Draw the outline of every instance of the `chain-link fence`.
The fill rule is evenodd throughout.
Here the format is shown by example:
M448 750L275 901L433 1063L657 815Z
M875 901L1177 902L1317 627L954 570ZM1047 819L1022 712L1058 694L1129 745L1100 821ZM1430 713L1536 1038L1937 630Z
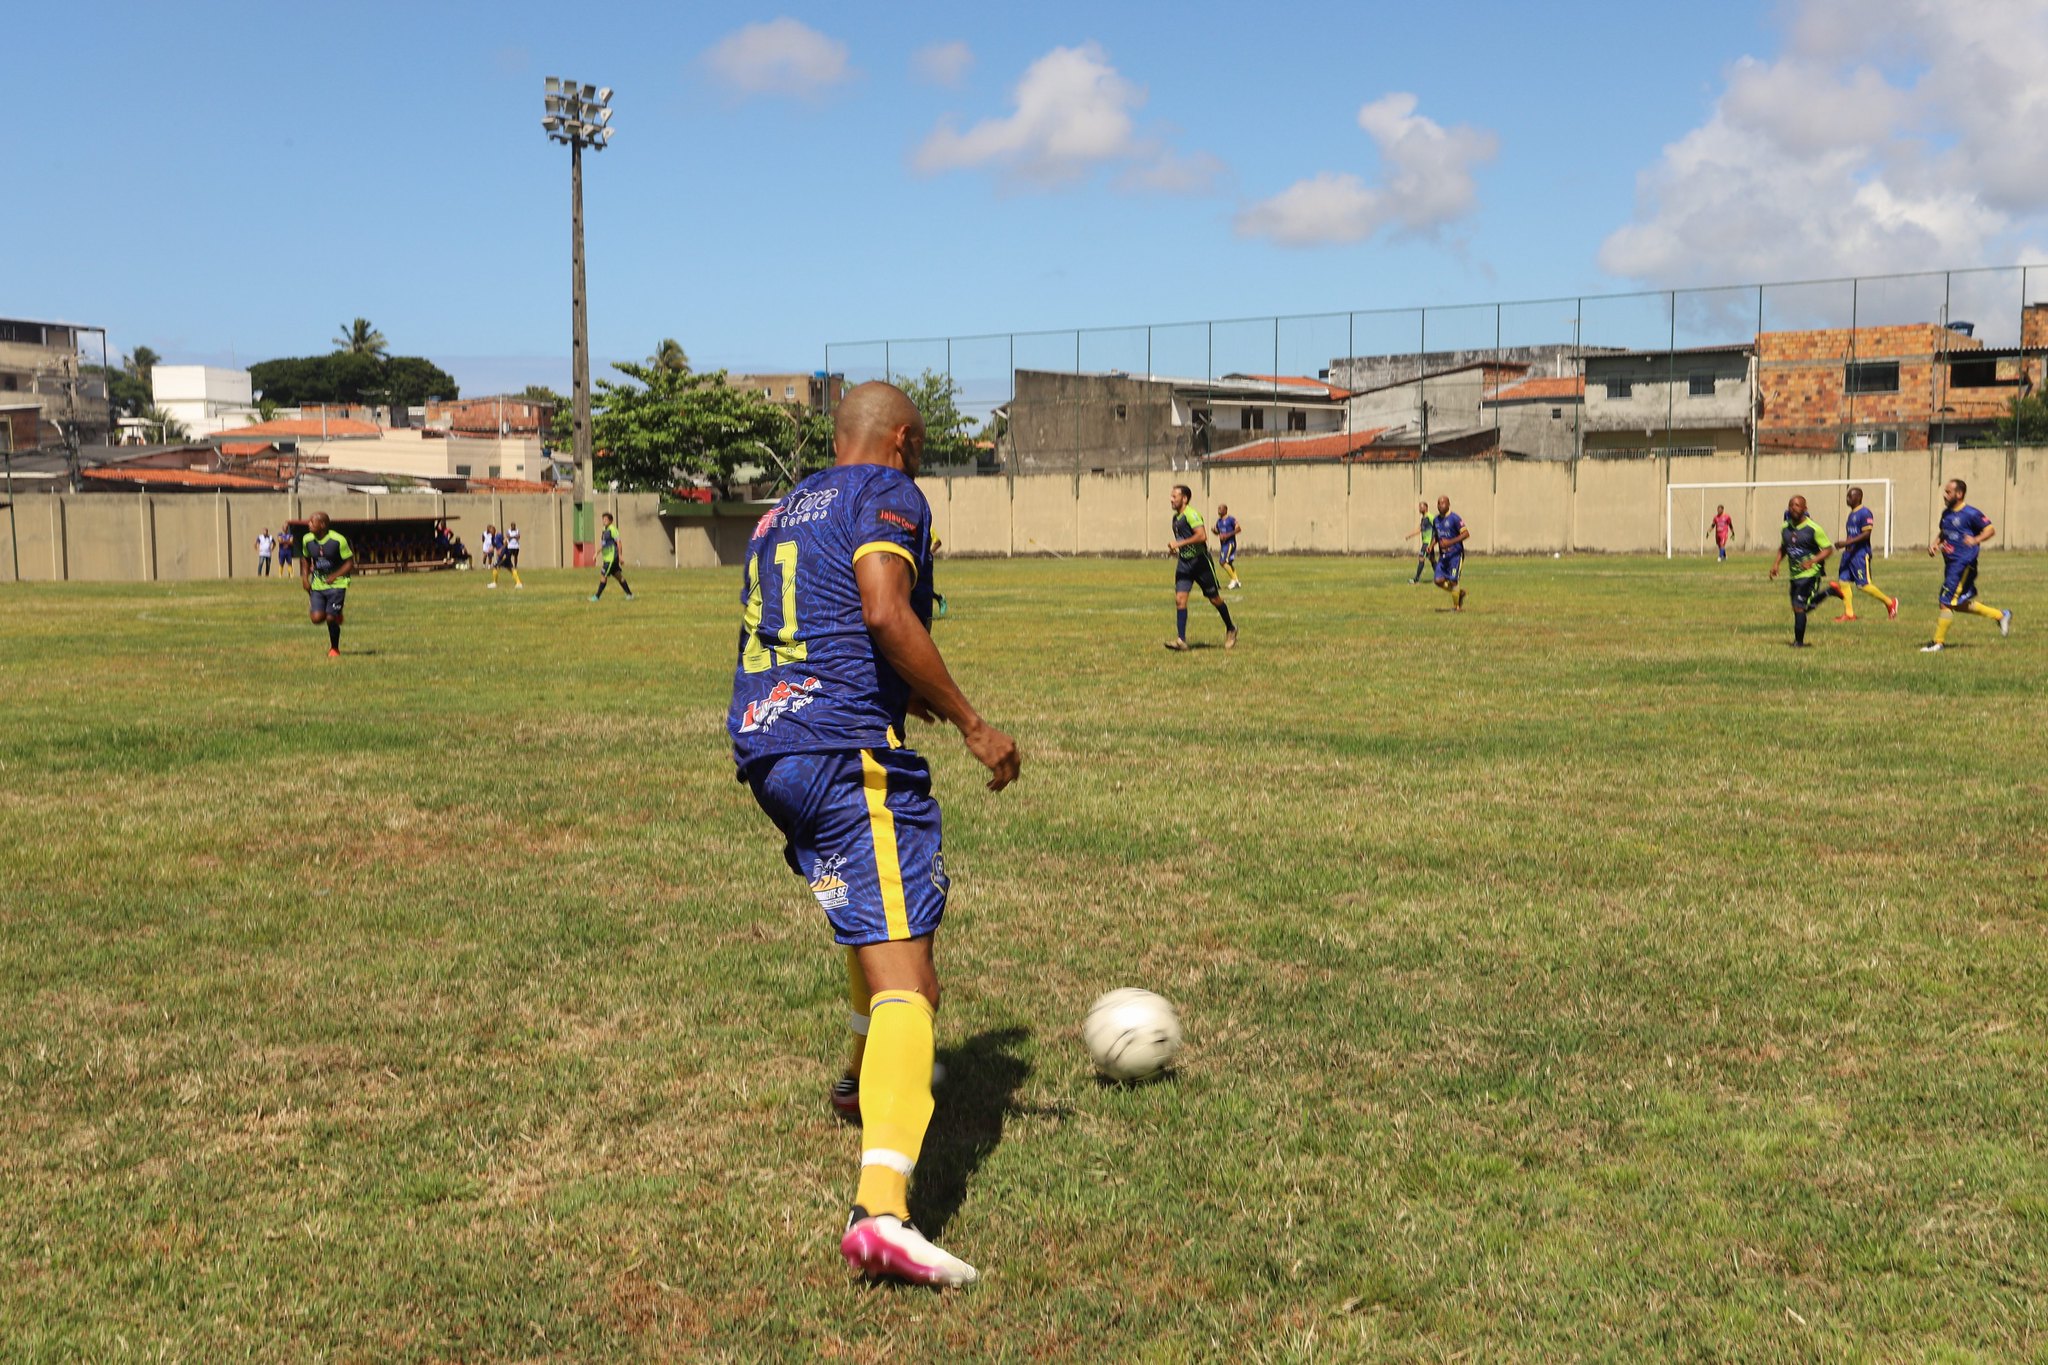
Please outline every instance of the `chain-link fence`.
M829 344L824 369L847 383L942 376L964 421L958 439L945 444L952 473L1135 472L1288 461L1404 461L1490 457L1535 460L1803 452L1878 452L2026 442L2038 412L2048 340L2048 267L2031 266L1403 309Z

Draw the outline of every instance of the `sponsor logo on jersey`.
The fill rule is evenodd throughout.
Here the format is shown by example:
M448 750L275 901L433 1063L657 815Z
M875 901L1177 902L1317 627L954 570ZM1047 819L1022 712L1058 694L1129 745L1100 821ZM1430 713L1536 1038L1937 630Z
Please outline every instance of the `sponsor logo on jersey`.
M766 695L749 702L744 709L739 730L743 733L766 731L779 719L810 704L822 690L822 681L816 677L808 677L798 682L777 682Z
M892 524L914 535L918 529L914 520L888 509L880 509L877 514L879 520Z
M809 879L809 886L822 909L829 911L845 908L849 900L849 887L839 873L846 860L841 854L818 860Z

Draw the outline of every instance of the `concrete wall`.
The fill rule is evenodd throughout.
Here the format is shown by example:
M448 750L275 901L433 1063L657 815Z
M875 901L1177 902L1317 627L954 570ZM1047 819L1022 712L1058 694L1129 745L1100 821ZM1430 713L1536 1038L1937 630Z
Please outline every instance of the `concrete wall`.
M1189 483L1206 518L1225 503L1240 520L1245 548L1258 553L1396 554L1412 550L1417 501L1447 496L1472 525L1474 550L1481 553L1658 552L1664 548L1666 484L1753 481L1812 482L1807 494L1822 524L1837 529L1846 516L1841 489L1817 481L1860 479L1882 525L1889 511L1896 553L1926 545L1938 521L1940 484L1957 476L2001 532L1992 549L2048 550L2048 449L1938 450L1860 455L1836 452L1576 460L1458 460L1388 463L1219 466L1193 472L921 479L946 553L979 556L1160 553L1168 537L1168 491L1175 482ZM254 576L254 537L318 509L342 520L444 515L474 549L485 524L521 526L525 568L571 567L574 560L572 502L552 495L213 495L22 493L0 517L0 582L9 581L18 552L21 580L164 581ZM753 522L739 516L662 519L653 494L604 494L596 507L615 513L628 567L712 567L741 561ZM1673 536L1681 553L1697 549L1715 502L1728 505L1741 549L1770 549L1792 488L1678 491L1671 493ZM1889 509L1878 478L1893 480Z

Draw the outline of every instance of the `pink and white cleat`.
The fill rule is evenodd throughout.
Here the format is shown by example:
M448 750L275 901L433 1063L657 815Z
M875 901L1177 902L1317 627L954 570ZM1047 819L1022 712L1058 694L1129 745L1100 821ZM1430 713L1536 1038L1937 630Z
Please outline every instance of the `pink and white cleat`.
M867 1275L897 1278L913 1284L952 1287L974 1283L979 1277L974 1267L934 1245L913 1226L892 1215L868 1216L863 1208L854 1207L840 1247L843 1256L856 1269Z

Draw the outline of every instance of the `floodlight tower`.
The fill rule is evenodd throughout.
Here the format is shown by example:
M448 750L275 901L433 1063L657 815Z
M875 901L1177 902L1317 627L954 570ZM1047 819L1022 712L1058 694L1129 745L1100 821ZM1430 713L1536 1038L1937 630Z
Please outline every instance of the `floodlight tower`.
M572 184L573 438L577 468L578 538L582 538L582 504L590 498L594 485L591 428L583 231L582 151L586 147L602 151L612 135L610 102L614 90L551 76L546 78L543 126L551 140L568 145L571 150Z

